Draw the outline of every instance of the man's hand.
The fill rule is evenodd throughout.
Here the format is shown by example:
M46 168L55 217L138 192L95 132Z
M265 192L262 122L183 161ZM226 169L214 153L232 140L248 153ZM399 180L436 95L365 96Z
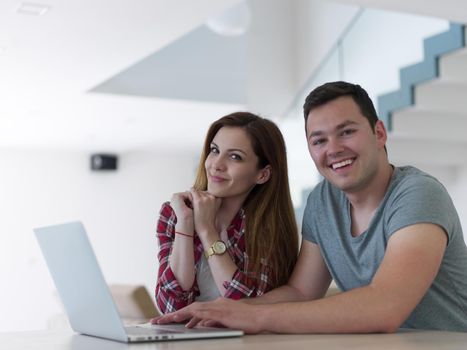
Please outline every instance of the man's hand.
M229 299L223 298L219 298L212 302L196 302L178 311L155 318L151 320L151 324L183 323L187 322L186 327L191 328L199 324L203 326L222 326L234 329L239 329L244 331L248 334L255 334L262 331L258 311L262 306L250 305Z

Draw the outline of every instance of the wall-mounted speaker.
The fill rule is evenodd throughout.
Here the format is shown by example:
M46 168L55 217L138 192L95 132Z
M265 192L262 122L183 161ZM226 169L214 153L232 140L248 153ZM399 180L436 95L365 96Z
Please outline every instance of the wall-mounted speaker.
M91 156L91 170L100 171L117 170L118 161L118 157L116 155L104 154L94 154L92 155Z

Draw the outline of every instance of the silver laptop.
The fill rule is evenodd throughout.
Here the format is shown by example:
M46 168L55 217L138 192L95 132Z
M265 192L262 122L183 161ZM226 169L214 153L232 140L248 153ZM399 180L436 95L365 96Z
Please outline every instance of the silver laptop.
M120 317L116 306L101 271L84 227L81 222L73 222L64 224L33 229L69 319L72 329L79 333L124 342L140 342L206 338L234 337L243 335L242 331L229 329L200 327L202 328L187 329L182 325L151 325L143 327L137 326L125 327Z

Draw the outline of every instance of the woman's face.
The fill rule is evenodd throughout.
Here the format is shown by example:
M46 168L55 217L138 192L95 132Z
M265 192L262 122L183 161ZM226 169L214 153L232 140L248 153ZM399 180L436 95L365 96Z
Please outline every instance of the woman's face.
M258 158L254 151L249 137L243 129L238 127L222 127L216 134L211 143L210 150L205 162L205 166L208 184L208 192L217 197L228 198L234 197L243 201L256 184L264 183L269 179L270 173L269 166L262 169L258 169Z

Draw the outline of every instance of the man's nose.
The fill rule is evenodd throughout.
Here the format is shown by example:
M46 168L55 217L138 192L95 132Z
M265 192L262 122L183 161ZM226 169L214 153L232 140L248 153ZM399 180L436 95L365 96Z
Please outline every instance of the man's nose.
M344 150L344 148L342 144L337 138L333 137L330 137L326 146L327 146L326 152L328 156L337 156L341 154Z

